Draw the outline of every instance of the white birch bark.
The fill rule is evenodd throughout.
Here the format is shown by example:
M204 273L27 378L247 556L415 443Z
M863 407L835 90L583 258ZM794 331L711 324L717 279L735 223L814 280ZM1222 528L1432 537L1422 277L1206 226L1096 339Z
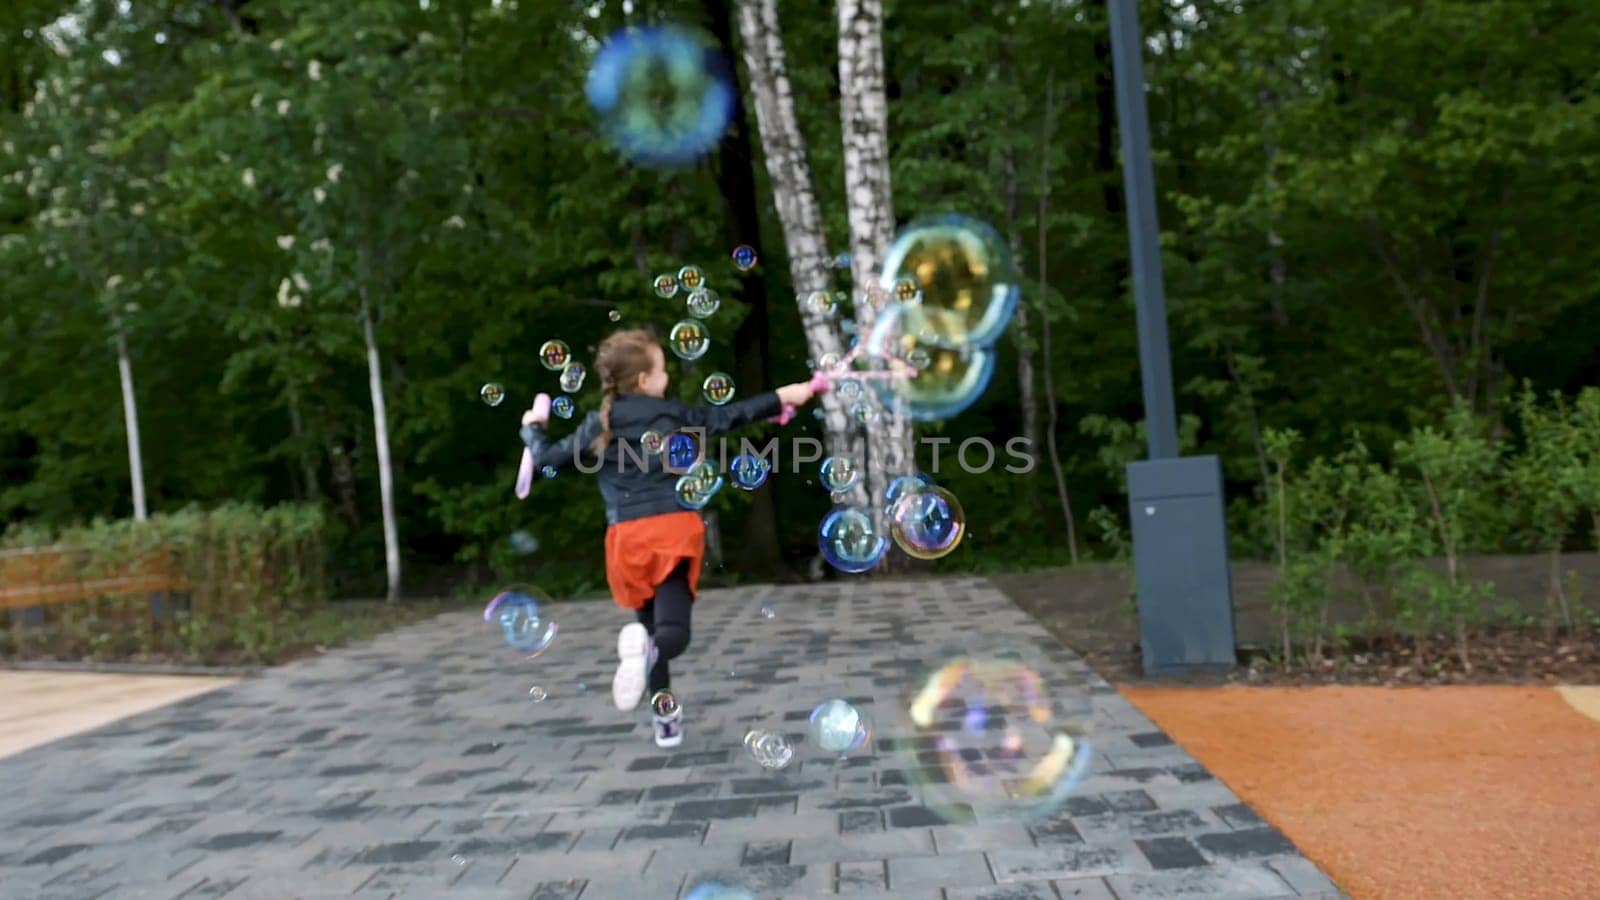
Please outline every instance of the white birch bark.
M392 465L389 442L389 430L383 388L381 364L371 309L363 298L362 317L369 374L369 382L380 484L387 581L386 599L390 603L397 603L400 596L401 574L401 562L396 515Z
M116 318L113 323L124 412L130 471L134 521L147 521L147 509L142 460L142 452L135 389L125 330L120 319Z
M881 0L839 0L839 71L843 156L853 280L856 290L855 317L862 340L871 330L877 311L864 295L868 286L877 282L895 228L890 176L885 64L883 52L883 8ZM876 411L867 427L866 487L874 502L868 505L881 522L881 500L890 481L914 467L913 426L906 415L888 416L873 391L865 395Z
M792 287L796 293L811 359L818 360L829 354L840 356L846 351L836 320L811 313L803 300L810 292L832 288L831 266L804 138L799 129L775 0L739 0L738 17L744 60L749 71L760 138L788 255ZM829 391L818 398L824 411L825 443L829 455L846 457L863 466L865 443L852 428L843 402ZM865 503L865 488L859 485L851 492L848 503Z

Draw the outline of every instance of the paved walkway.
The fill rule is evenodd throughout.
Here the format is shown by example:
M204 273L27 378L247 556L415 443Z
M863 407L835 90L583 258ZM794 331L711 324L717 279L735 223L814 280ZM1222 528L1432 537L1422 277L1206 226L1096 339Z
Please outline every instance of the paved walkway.
M708 591L697 606L695 643L674 673L688 728L683 747L661 752L649 740L645 716L612 710L608 686L620 613L605 603L559 605L560 638L535 662L509 658L472 614L450 615L0 761L0 895L7 897L377 897L673 898L709 877L741 884L760 897L1018 898L1335 897L1333 885L1239 799L985 581L892 582ZM906 757L892 745L907 732L896 715L914 672L940 659L940 646L977 635L1001 640L1043 675L1053 691L1087 691L1096 718L1095 766L1059 817L1030 825L1005 821L943 826L905 779ZM788 770L766 773L743 754L744 730L764 726L802 735L808 709L828 696L845 696L872 714L879 728L873 754L842 765L800 749ZM541 704L528 699L535 684L549 693Z

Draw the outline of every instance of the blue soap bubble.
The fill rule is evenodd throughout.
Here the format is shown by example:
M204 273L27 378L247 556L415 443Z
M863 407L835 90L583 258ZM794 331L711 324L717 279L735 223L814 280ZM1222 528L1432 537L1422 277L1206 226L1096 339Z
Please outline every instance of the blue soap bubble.
M889 510L890 533L896 545L909 555L919 559L929 560L940 558L955 550L962 540L965 532L965 517L963 508L953 493L941 487L925 485L922 489L903 494Z
M556 468L550 465L546 465L540 468L540 475L546 479L553 479L558 475Z
M671 434L667 437L665 445L668 471L686 472L699 462L702 456L699 440L691 433L680 431Z
M861 507L841 507L833 510L825 517L819 529L819 549L826 562L842 572L859 573L872 569L882 560L889 541L874 524L871 514Z
M739 245L732 250L731 258L735 267L742 272L749 271L757 264L757 251L748 245Z
M576 409L575 404L571 397L564 395L560 395L553 400L551 406L551 412L558 417L564 419L570 419L574 414Z
M557 624L546 615L539 600L548 602L549 598L533 588L523 587L500 592L490 601L484 612L484 620L496 629L507 646L530 657L536 656L548 648L558 634Z
M971 407L990 385L996 367L995 350L969 340L965 331L967 326L961 314L919 303L897 304L885 306L864 346L867 366L887 373L870 381L885 408L901 408L914 421L936 421L952 417Z
M866 744L870 736L870 729L866 717L854 706L842 699L830 699L818 705L810 714L809 721L812 737L818 747L827 753L844 755L859 749Z
M823 461L819 470L820 481L825 490L834 493L847 491L853 487L859 479L860 471L853 461L844 456L832 456Z
M630 161L645 166L679 166L689 164L713 148L725 130L735 104L734 87L728 63L709 44L685 29L669 26L626 29L611 35L590 65L586 86L587 99L599 118L601 130L609 142Z
M749 453L742 453L731 462L729 472L733 485L741 490L754 491L765 483L771 471L772 465L766 458Z

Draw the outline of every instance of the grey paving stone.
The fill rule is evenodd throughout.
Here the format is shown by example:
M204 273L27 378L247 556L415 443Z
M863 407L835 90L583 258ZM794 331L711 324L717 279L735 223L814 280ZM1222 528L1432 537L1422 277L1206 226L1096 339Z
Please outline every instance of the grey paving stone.
M680 895L697 879L716 877L766 898L814 898L847 887L862 897L928 898L1083 897L1241 896L1336 892L1329 880L1119 694L982 580L959 577L908 584L861 580L705 592L697 606L695 646L674 666L674 687L685 709L685 744L668 752L653 746L644 710L619 715L608 700L616 631L626 617L608 603L559 603L560 638L532 675L549 693L542 704L527 701L527 672L509 678L506 659L482 652L482 619L470 613L441 616L338 651L271 669L221 690L0 760L0 884L26 897L230 897L663 897ZM974 638L1009 647L1055 691L1074 691L1091 702L1098 751L1088 776L1052 817L1026 823L971 804L949 783L930 735L913 734L899 712L908 687L946 647ZM828 696L847 699L874 719L875 737L868 750L840 761L809 745L809 710ZM753 726L781 730L793 741L797 758L783 771L765 771L744 753L742 735Z

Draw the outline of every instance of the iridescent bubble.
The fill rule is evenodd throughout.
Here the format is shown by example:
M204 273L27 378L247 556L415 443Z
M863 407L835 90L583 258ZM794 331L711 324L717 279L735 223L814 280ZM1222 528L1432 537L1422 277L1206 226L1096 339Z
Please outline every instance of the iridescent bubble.
M671 329L668 336L668 344L674 354L681 359L688 361L696 360L705 354L710 345L710 335L705 325L698 320L686 319L678 322Z
M496 407L503 402L505 395L503 386L498 383L492 382L483 385L480 390L480 397L484 403L492 407Z
M742 453L730 463L729 474L733 485L741 490L754 491L767 481L772 465L766 458L750 453Z
M854 486L859 478L859 468L848 457L834 456L826 459L822 462L819 471L821 485L830 492L845 492Z
M894 285L897 296L901 279L913 279L921 294L921 306L947 313L954 324L951 334L941 335L948 347L990 346L1008 326L1019 298L1017 278L1007 246L995 230L983 222L963 216L948 215L917 220L903 230L886 253L882 276L884 285Z
M782 770L792 761L794 754L793 748L782 734L765 730L758 729L747 732L743 742L748 754L762 767L771 770Z
M840 360L840 354L830 351L822 354L818 359L817 364L817 368L823 371L829 371L838 367Z
M869 404L863 401L857 401L850 406L849 414L853 421L860 425L867 425L872 423L876 417L872 408Z
M711 46L693 33L671 25L619 31L610 37L591 62L586 85L587 100L598 115L601 130L611 144L630 161L646 166L679 166L692 162L714 146L725 129L735 103L734 87L726 61Z
M665 444L662 436L659 432L652 430L647 430L641 434L640 441L640 445L646 454L652 454L659 453Z
M897 302L908 303L916 301L920 292L917 281L913 278L898 278L894 283L892 289L892 295Z
M873 522L871 514L861 507L841 507L833 510L825 517L819 529L819 547L824 560L838 570L848 573L860 573L874 568L883 558L888 542Z
M526 530L518 530L511 533L508 538L508 542L513 552L521 556L531 555L539 549L539 543L535 536Z
M826 753L843 755L861 749L868 741L870 732L867 720L858 709L843 699L829 699L814 708L809 717L811 736L816 745Z
M834 257L833 264L834 268L839 269L849 269L853 260L853 255L848 252L841 252Z
M704 398L711 404L721 406L732 400L736 391L734 381L730 375L720 372L716 372L707 376L702 385Z
M1077 690L1048 694L1044 679L1015 657L960 655L933 672L915 693L907 713L916 737L904 744L918 761L908 775L918 782L926 806L953 822L1005 818L1031 820L1056 813L1087 773L1092 756L1089 731L1092 719L1086 693Z
M712 493L704 490L699 480L691 475L686 474L679 477L674 486L675 496L679 505L683 508L689 510L700 510L707 506L712 498Z
M704 286L705 278L703 270L693 265L684 265L677 274L677 280L683 288L693 291Z
M548 596L534 588L522 587L501 592L491 599L484 611L484 621L490 624L507 646L532 658L547 649L557 636L558 626L544 611L551 605Z
M762 617L769 620L775 618L776 614L775 610L769 606L765 606L760 609L760 613Z
M936 559L947 555L958 547L965 534L964 511L956 497L947 489L936 486L925 486L921 489L902 494L889 511L890 534L896 545L909 555L919 559Z
M807 295L804 302L804 308L813 314L825 317L830 316L836 311L836 303L834 295L828 291L817 290Z
M554 479L558 473L556 468L551 465L546 465L540 468L540 475L546 479Z
M586 377L586 369L581 363L573 361L562 369L559 382L562 391L569 393L576 393L581 389Z
M960 320L952 313L924 305L893 304L883 309L864 348L869 365L884 373L870 382L885 407L901 406L914 421L929 421L949 418L969 408L987 389L995 369L995 352L962 341Z
M885 490L884 503L886 518L891 517L894 508L899 499L907 493L917 491L935 484L932 478L923 473L915 473L899 476L890 481Z
M853 379L846 379L838 382L834 388L835 393L842 399L846 401L853 401L859 398L862 393L862 387L860 381Z
M536 685L530 688L528 695L533 702L541 702L547 698L547 692L541 687Z
M664 273L657 276L653 282L653 289L657 296L663 299L669 299L677 294L679 287L676 277L670 273Z
M573 399L565 395L560 395L553 399L551 406L552 413L562 419L570 419L574 414L576 408Z
M679 704L672 692L664 690L653 694L650 701L651 708L654 715L664 718L670 718L677 715L680 710Z
M683 431L677 431L668 436L665 441L666 457L666 468L671 472L687 473L704 458L700 443L696 435Z
M571 360L571 354L570 349L566 343L560 340L552 339L543 343L539 351L541 361L545 368L551 371L562 371Z
M613 309L608 312L608 317L611 322L620 322L622 318L622 314L620 311Z
M717 292L708 288L700 288L691 292L686 302L687 311L696 318L705 319L714 314L720 306L720 297Z
M734 265L740 272L747 272L757 264L757 254L754 248L747 245L738 245L733 250L731 256Z
M719 881L712 880L697 883L690 887L684 896L684 900L756 900L756 895L742 886L732 885Z

